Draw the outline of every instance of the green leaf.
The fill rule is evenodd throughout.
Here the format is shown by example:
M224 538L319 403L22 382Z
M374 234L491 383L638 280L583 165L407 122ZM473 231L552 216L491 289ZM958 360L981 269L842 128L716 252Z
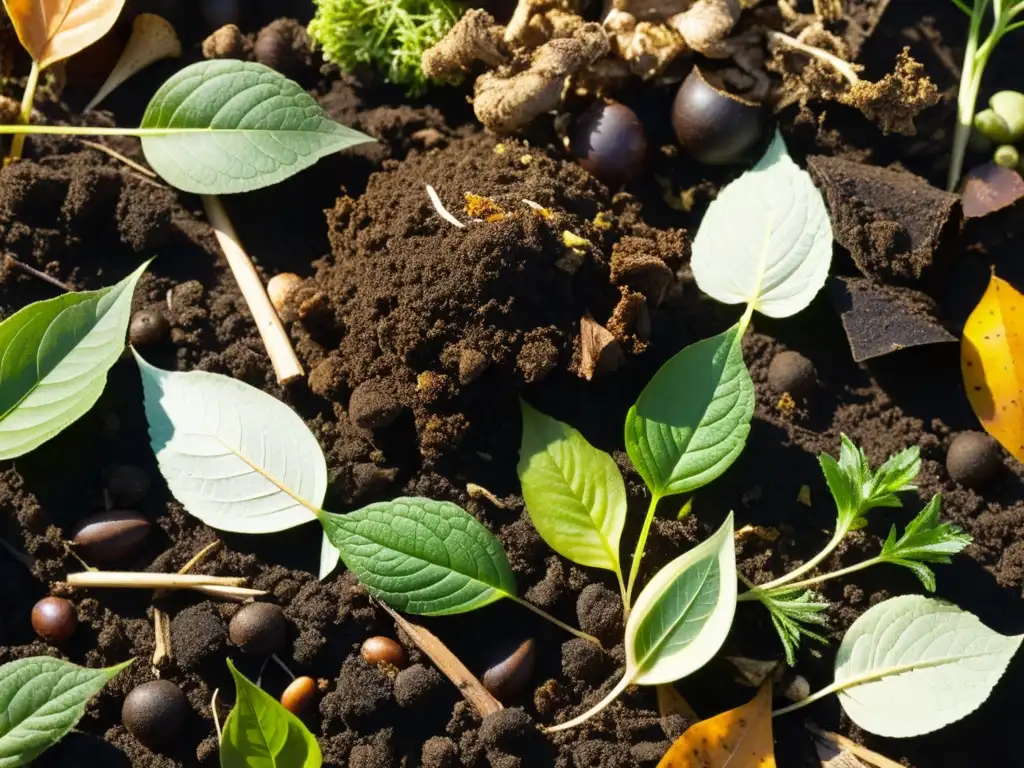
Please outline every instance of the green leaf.
M539 412L522 401L523 427L518 472L528 513L539 534L553 550L576 563L621 573L619 547L627 511L627 500L623 479L612 457L590 445L577 430Z
M693 491L720 476L741 453L750 429L755 397L753 384L743 361L740 344L741 334L738 324L718 335L686 347L664 364L647 385L626 417L625 440L628 455L654 495L663 496Z
M929 733L961 719L978 708L988 697L1021 644L1023 636L1006 637L986 627L974 616L947 602L915 595L892 598L868 609L853 623L843 640L836 659L834 684L825 690L837 692L844 710L857 725L874 734L891 737L910 737Z
M822 601L812 590L789 590L781 589L777 591L754 590L756 597L769 611L774 627L783 645L787 661L790 666L796 666L796 652L804 635L824 644L828 644L828 639L810 627L828 627L828 621L824 613L830 605Z
M780 134L776 132L774 140L760 161L751 169L725 187L709 207L701 222L693 244L691 266L698 287L713 298L727 304L751 304L756 310L771 317L788 317L805 308L824 285L831 259L833 235L824 201L808 175L792 161Z
M86 413L95 403L105 387L107 373L123 352L135 286L148 262L114 286L94 291L69 293L56 298L31 304L0 323L0 348L3 352L0 368L0 461L21 456L55 436Z
M0 768L16 768L27 765L69 733L82 717L89 699L97 693L131 661L105 669L86 669L57 658L45 657L29 657L0 666Z
M245 192L275 184L316 163L320 158L351 146L372 141L370 137L332 121L312 96L300 86L270 68L257 63L232 60L209 60L189 65L168 79L153 96L142 118L140 136L145 157L154 170L172 185L187 192L213 195Z
M236 690L236 703L225 723L220 749L220 768L320 768L322 761L321 751L316 739L299 719L271 696L245 678L228 658L227 663L235 682Z
M840 457L838 461L824 453L819 456L819 462L837 506L837 529L841 531L856 530L867 524L865 514L873 508L882 507L898 508L903 505L896 494L917 489L912 483L920 470L919 447L912 446L891 457L873 472L866 456L844 433L841 437Z
M283 530L314 520L328 488L326 462L317 440L297 414L277 399L247 384L219 374L195 371L184 373L165 371L151 366L136 353L143 384L145 407L152 447L172 495L193 515L217 530L246 533L268 533Z
M950 523L939 523L941 496L937 493L915 518L907 526L902 536L897 541L895 524L891 529L879 557L882 561L910 568L918 577L929 592L934 592L936 588L934 572L924 563L949 564L952 555L958 553L971 543L972 537Z
M710 661L724 642L733 621L737 597L733 517L731 513L713 536L669 563L654 576L638 597L626 625L625 634L627 673L636 684L653 685L675 681L696 671Z
M504 597L515 597L515 581L505 553L498 539L466 511L452 503L421 498L400 498L389 502L375 503L345 515L321 513L320 519L331 542L340 551L342 560L372 595L401 611L424 615L442 615L466 612L482 607Z

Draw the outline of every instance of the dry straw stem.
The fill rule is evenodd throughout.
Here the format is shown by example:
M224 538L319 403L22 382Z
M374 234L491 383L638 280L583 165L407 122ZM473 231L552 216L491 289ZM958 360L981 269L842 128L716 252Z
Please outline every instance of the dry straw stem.
M86 571L67 575L67 582L70 586L88 588L98 587L154 589L193 589L199 587L240 587L245 581L244 577L229 577L141 572L95 571Z
M303 376L304 372L284 327L271 302L264 286L251 260L242 247L237 234L219 198L212 195L201 195L205 211L238 285L253 317L264 343L279 383L284 384Z
M457 688L471 705L477 710L481 717L485 717L503 709L503 705L494 697L451 650L438 638L424 627L413 624L382 602L374 601L393 618L398 626Z
M841 735L821 729L809 720L804 726L820 740L839 749L844 750L858 758L878 768L903 768L901 764L862 746Z

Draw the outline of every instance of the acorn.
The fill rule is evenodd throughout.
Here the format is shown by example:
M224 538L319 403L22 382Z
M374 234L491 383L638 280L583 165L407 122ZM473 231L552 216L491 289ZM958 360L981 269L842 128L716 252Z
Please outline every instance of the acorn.
M122 708L122 723L132 736L140 743L150 749L156 749L170 742L180 730L189 711L189 704L185 695L178 686L166 680L155 680L138 686L131 691L125 699Z
M283 707L293 714L298 716L309 706L317 691L316 681L307 676L303 676L294 679L287 687L282 694L280 700Z
M573 123L570 135L570 151L580 165L598 180L610 187L618 187L635 179L642 171L646 160L648 145L644 127L634 111L622 104L612 101L598 101L586 109Z
M75 608L68 600L58 597L47 597L42 599L33 607L31 615L31 623L34 630L39 637L52 644L59 644L69 639L74 633L78 625L78 620Z
M399 643L392 639L384 636L376 636L366 639L361 648L361 654L365 661L372 665L386 664L399 669L403 669L407 661L405 649Z
M275 604L258 602L246 605L237 612L228 625L229 639L246 654L254 656L268 656L281 650L285 645L287 633L287 622L281 608Z
M149 308L138 311L132 316L129 327L129 341L134 346L140 346L156 344L164 340L169 333L170 325L165 315L158 309Z
M715 85L698 67L694 68L680 86L673 104L671 119L679 144L686 153L700 162L713 165L743 162L762 140L768 127L767 113L764 106L731 93Z
M147 519L138 512L123 510L110 510L85 517L79 522L72 533L71 542L81 557L91 563L106 564L122 560L136 553L141 547L150 533L151 525Z

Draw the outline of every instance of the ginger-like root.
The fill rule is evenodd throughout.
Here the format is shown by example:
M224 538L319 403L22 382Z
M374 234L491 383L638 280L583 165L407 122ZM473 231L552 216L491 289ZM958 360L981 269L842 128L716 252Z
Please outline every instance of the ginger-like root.
M430 79L446 79L468 71L478 61L492 67L497 67L509 61L509 52L504 40L504 27L498 25L492 16L485 11L473 8L467 11L442 40L425 52L422 58L421 65L424 75Z
M898 56L893 73L885 75L879 82L860 81L838 97L839 102L856 107L869 119L877 123L885 134L894 133L910 136L917 134L914 120L921 111L936 104L940 99L937 88L924 72L923 65L911 57L909 48L905 47Z
M650 79L659 75L674 61L690 49L680 34L663 22L639 21L631 14L624 12L614 12L605 19L604 27L612 36L612 48L617 57L627 63L630 72L644 79Z
M726 42L738 20L742 11L740 0L698 0L689 9L670 18L668 22L682 37L690 48L710 58L725 58L732 54Z
M572 37L552 40L534 51L527 67L503 69L481 75L475 84L474 110L477 117L487 128L502 133L508 133L523 127L542 114L557 109L569 78L609 52L608 39L598 23L586 23L579 27Z

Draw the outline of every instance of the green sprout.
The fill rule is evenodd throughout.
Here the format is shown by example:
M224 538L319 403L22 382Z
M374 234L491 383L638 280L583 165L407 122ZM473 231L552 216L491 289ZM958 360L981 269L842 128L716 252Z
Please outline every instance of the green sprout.
M974 113L985 68L996 46L1006 34L1024 27L1024 20L1014 20L1024 12L1024 0L973 0L973 5L966 0L952 0L954 4L970 17L970 23L957 100L957 123L954 134L946 189L953 191L961 176L964 156L969 142L974 122ZM986 14L990 6L992 18L987 34L982 37Z
M386 81L404 87L410 95L420 95L426 90L428 82L421 69L421 57L426 50L443 38L459 17L461 9L448 0L335 0L317 0L317 10L308 31L327 59L348 72L360 66L370 66L384 73Z

